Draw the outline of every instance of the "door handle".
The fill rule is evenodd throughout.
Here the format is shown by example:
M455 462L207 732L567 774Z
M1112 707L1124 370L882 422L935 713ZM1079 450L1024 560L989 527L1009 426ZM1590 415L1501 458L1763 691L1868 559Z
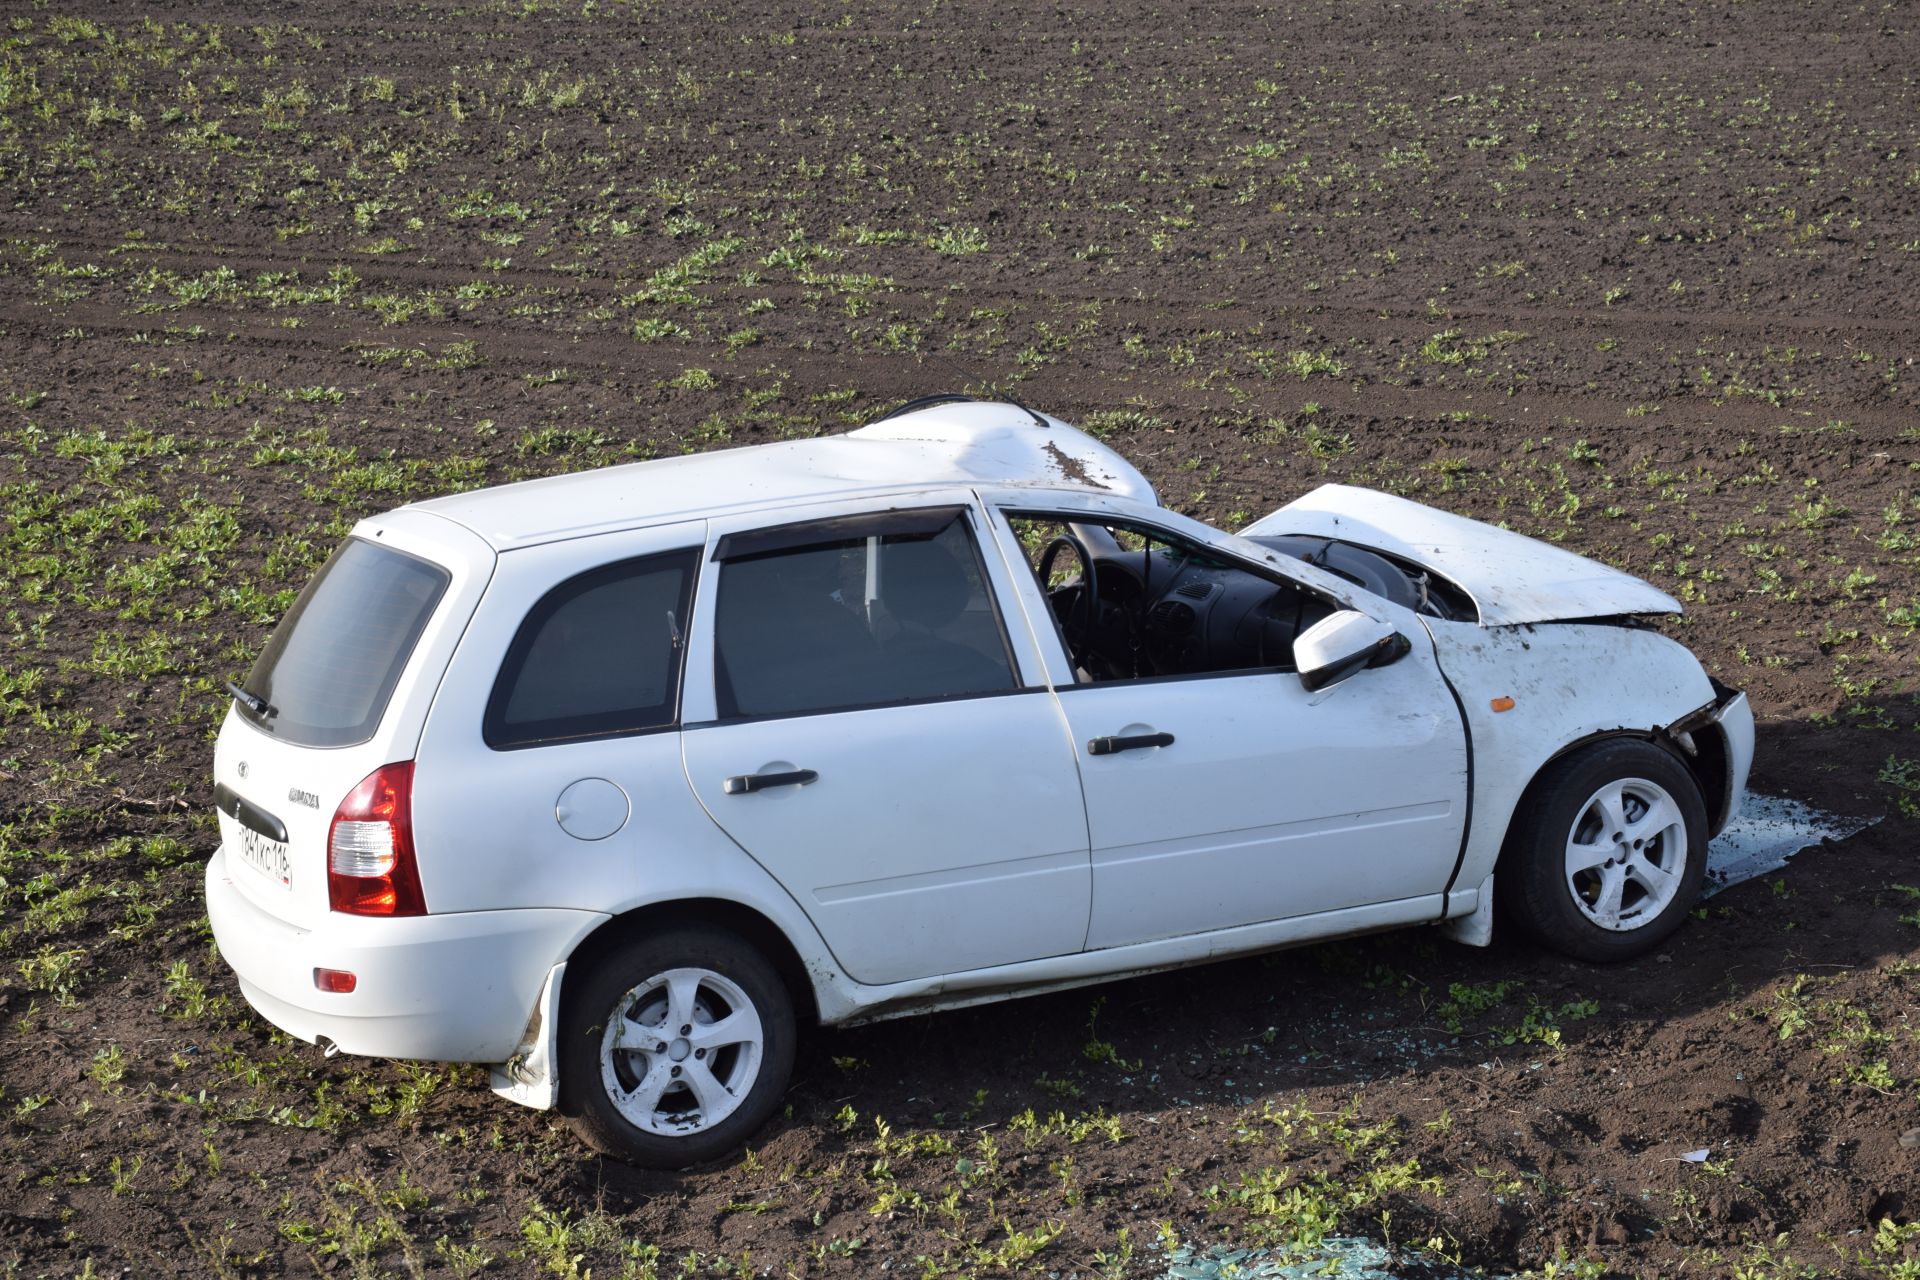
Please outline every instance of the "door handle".
M731 795L746 794L774 787L810 784L818 779L817 771L810 769L799 769L784 772L738 775L726 778L723 783L723 793Z
M1106 755L1133 750L1171 746L1175 740L1174 735L1166 731L1140 735L1095 737L1088 741L1087 748L1090 755Z

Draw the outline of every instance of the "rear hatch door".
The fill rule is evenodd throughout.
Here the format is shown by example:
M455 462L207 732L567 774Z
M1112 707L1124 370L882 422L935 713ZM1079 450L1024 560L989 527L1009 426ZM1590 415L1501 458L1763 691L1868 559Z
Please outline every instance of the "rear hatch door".
M214 784L228 876L242 893L264 911L295 926L312 927L328 913L327 842L333 813L352 788L382 764L412 759L429 706L447 662L493 571L494 551L472 531L442 517L405 509L363 521L299 596L240 685L253 699L234 699L215 745Z

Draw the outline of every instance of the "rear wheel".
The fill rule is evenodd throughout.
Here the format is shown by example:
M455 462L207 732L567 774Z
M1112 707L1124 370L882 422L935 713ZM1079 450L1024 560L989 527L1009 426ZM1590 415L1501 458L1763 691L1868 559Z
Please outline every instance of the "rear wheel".
M562 1104L588 1142L605 1152L647 1167L678 1168L718 1158L738 1147L766 1121L786 1087L794 1058L795 1030L791 1000L775 968L745 940L718 928L692 926L645 936L602 955L577 991L569 993L561 1021Z
M1670 936L1699 898L1705 867L1708 823L1698 783L1683 763L1657 745L1640 739L1617 739L1586 747L1549 766L1530 790L1515 821L1496 884L1505 912L1543 944L1579 959L1620 962L1643 954Z

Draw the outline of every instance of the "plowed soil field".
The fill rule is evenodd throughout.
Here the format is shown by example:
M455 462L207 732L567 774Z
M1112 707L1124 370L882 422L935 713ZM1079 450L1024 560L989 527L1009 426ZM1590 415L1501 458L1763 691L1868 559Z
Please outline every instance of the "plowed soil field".
M0 1269L36 1275L1161 1275L1176 1244L1306 1245L1329 1231L1390 1242L1431 1264L1550 1275L1920 1276L1920 280L1920 11L1899 4L1509 2L668 4L597 1L145 5L46 0L0 10ZM223 681L243 673L293 594L356 518L421 496L610 463L848 429L909 395L996 387L1096 431L1145 469L1171 507L1234 527L1325 481L1371 485L1548 539L1648 578L1689 606L1669 627L1760 714L1756 788L1880 823L1708 901L1662 953L1615 969L1571 965L1504 938L1473 951L1422 930L810 1038L786 1109L739 1158L682 1174L643 1173L590 1155L559 1119L493 1098L479 1068L325 1058L254 1016L210 944L199 878L216 841L207 776Z

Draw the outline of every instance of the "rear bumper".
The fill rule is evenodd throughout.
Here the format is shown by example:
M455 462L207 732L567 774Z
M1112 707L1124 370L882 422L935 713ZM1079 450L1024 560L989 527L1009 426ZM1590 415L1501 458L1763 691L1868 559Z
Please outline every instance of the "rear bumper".
M495 1063L507 1060L521 1040L548 974L607 915L563 909L523 909L384 919L329 915L319 929L300 929L254 906L232 883L223 845L209 862L206 877L208 914L214 937L250 1005L275 1026L309 1043L324 1038L345 1052L367 1056ZM351 993L322 993L313 984L316 966L355 973L357 988Z

